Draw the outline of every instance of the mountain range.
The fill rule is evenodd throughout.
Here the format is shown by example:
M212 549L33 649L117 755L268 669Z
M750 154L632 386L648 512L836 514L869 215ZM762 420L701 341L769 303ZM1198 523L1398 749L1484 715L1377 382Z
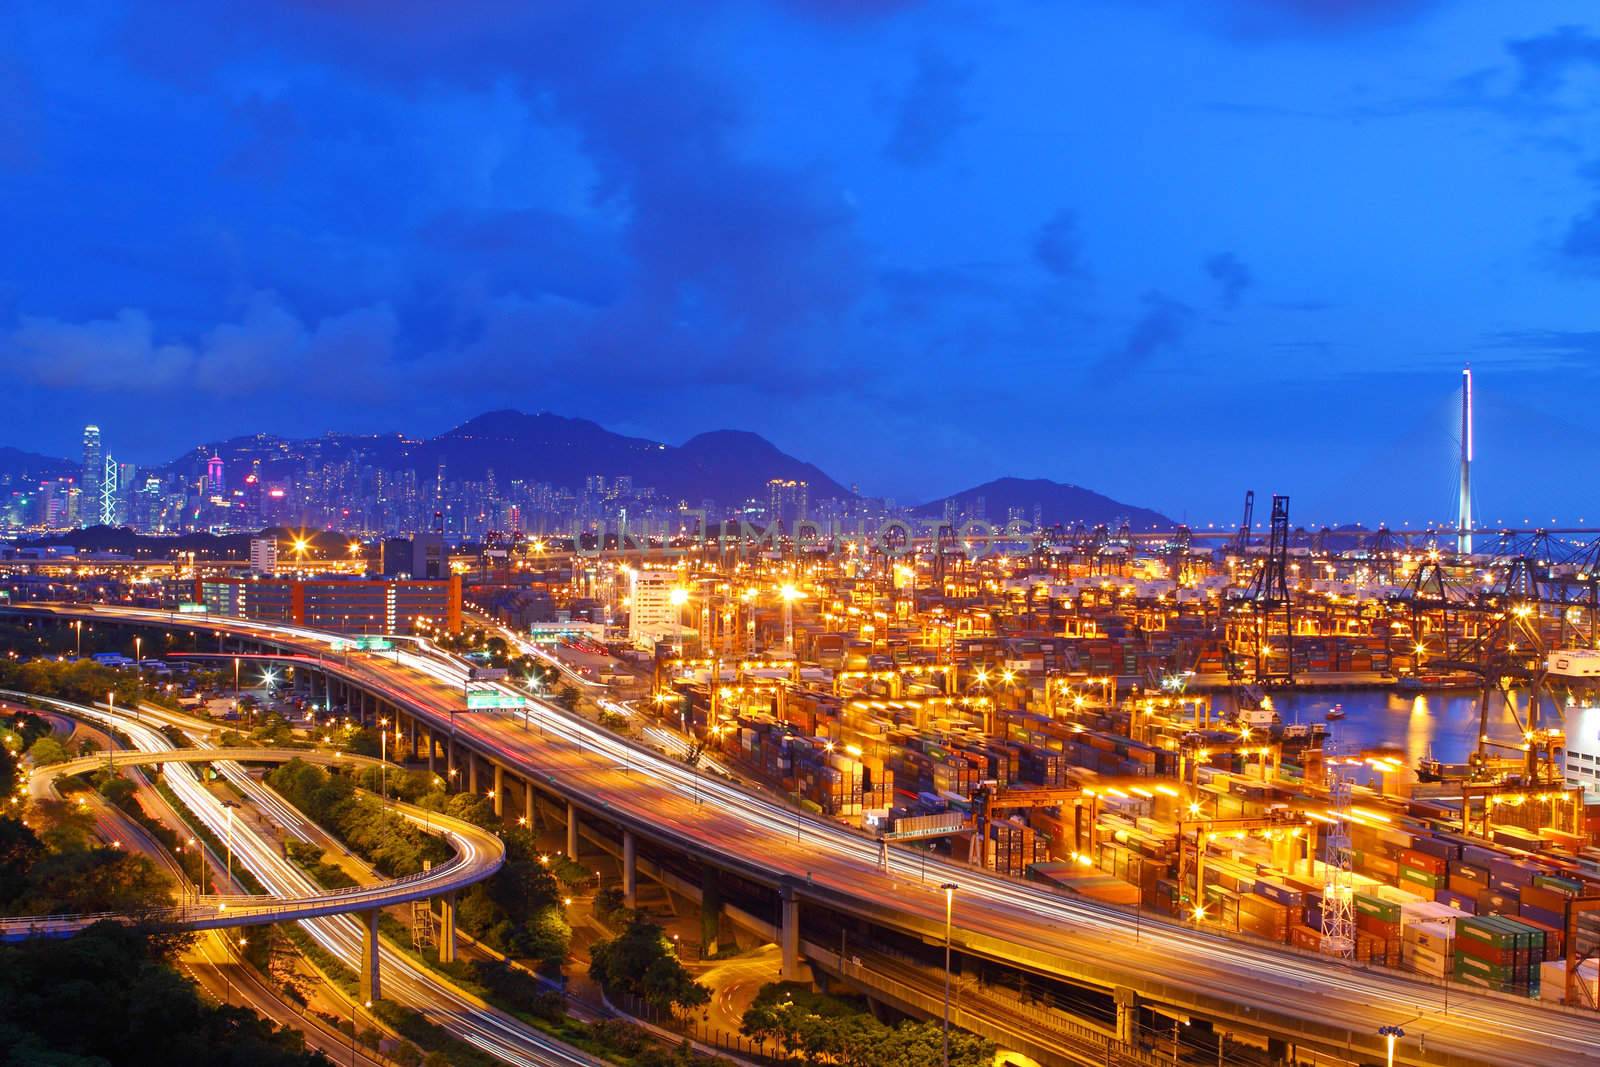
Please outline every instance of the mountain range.
M1121 503L1096 492L1074 485L1045 480L1004 477L919 506L913 510L918 516L937 517L943 515L948 507L952 514L969 516L980 514L991 523L1005 522L1013 512L1028 522L1035 521L1036 508L1039 521L1042 525L1084 523L1090 525L1101 523L1111 524L1126 520L1132 529L1168 528L1175 525L1173 520L1153 510Z
M808 482L810 499L847 498L854 494L815 465L785 453L756 433L731 430L706 431L679 445L614 433L592 421L551 414L502 410L485 413L433 438L415 438L400 434L329 434L300 441L263 433L204 444L153 470L198 479L212 454L221 456L227 471L239 471L259 462L266 481L286 478L301 460L310 457L325 463L355 460L386 470L415 469L419 478L431 478L441 466L449 480L485 480L491 472L502 487L514 479L579 489L590 475L631 476L636 486L653 486L664 499L696 505L709 498L725 506L768 497L767 481L776 478ZM989 521L1004 521L1013 508L1031 522L1037 508L1043 523L1112 523L1126 518L1135 528L1172 526L1172 520L1150 509L1124 504L1084 488L1040 479L1002 478L917 507L917 515L943 515L948 500L959 514L971 515L980 496ZM78 463L0 446L0 479L15 483L76 473Z

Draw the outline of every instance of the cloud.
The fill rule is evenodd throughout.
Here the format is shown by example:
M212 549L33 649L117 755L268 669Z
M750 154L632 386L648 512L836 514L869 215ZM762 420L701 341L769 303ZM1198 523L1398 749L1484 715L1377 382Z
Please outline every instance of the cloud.
M1228 31L1242 36L1271 37L1277 36L1342 34L1373 27L1410 21L1440 6L1440 0L1213 0L1210 4L1197 6L1207 17L1217 21Z
M889 16L921 6L923 0L782 0L784 6L806 15L832 21L865 21Z
M966 108L964 92L972 77L972 67L959 64L936 52L926 51L919 57L916 75L897 104L894 122L886 149L889 158L907 167L921 167L936 163L956 133L976 118Z
M1084 275L1086 271L1082 258L1081 244L1075 215L1071 211L1063 209L1038 229L1033 246L1033 254L1037 262L1053 275L1064 278Z
M1582 215L1572 220L1559 249L1561 255L1578 266L1589 268L1600 267L1600 204L1594 204Z
M0 336L0 354L20 384L108 393L191 393L198 398L236 398L274 389L290 389L308 397L364 398L368 402L390 396L391 373L395 371L395 317L386 307L360 308L306 326L271 293L257 293L236 322L218 324L195 338L162 340L150 316L142 309L123 309L109 319L70 322L41 317L26 317L7 335Z
M1204 263L1204 271L1218 285L1220 299L1223 307L1230 310L1236 307L1243 294L1253 283L1252 271L1233 253L1225 252L1210 256Z
M1487 336L1474 358L1474 363L1485 360L1509 369L1532 371L1554 371L1592 376L1600 366L1600 331L1545 329L1525 329L1495 332Z
M1143 312L1133 324L1122 344L1102 358L1093 368L1095 376L1102 378L1124 377L1140 369L1156 356L1181 344L1193 324L1195 313L1189 306L1159 291L1151 291L1142 298Z
M1563 26L1542 35L1511 41L1506 47L1516 61L1519 72L1518 91L1535 95L1548 95L1563 88L1570 74L1578 69L1600 67L1600 40L1590 35L1583 27Z

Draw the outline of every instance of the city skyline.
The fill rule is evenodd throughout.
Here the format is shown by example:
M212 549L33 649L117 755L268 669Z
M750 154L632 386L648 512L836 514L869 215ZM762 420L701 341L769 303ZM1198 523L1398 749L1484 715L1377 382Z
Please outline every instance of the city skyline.
M354 10L290 7L252 20L248 34L205 12L176 31L159 8L117 4L70 24L41 4L7 12L16 88L3 103L5 223L34 264L0 271L0 347L20 405L7 444L70 456L81 425L96 422L140 466L234 433L404 432L426 437L493 407L547 409L671 443L723 426L754 431L870 494L925 500L1005 474L1070 482L1197 521L1226 520L1243 488L1283 491L1328 520L1417 522L1449 512L1453 372L1469 360L1480 372L1480 497L1484 513L1574 520L1587 510L1566 468L1596 459L1578 412L1593 393L1592 188L1581 143L1594 51L1578 5L1332 4L1302 0L1232 0L1195 15L1170 2L981 12L938 4L795 3L646 11L612 20L546 4L536 14L477 2L441 37L411 8L383 21Z

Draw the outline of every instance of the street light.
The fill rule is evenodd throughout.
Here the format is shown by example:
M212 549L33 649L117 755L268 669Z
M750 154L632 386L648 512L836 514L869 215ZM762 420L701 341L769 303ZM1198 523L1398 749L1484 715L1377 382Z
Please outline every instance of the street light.
M226 810L227 818L227 886L231 892L232 886L231 862L234 810L242 806L237 802L225 799L221 801Z
M1401 1027L1392 1025L1385 1025L1378 1030L1379 1035L1386 1038L1387 1067L1393 1067L1395 1047L1397 1039L1404 1036L1405 1032Z
M953 895L958 886L951 882L941 883L940 889L944 889L946 900L945 947L945 975L943 1009L943 1067L949 1067L950 992L951 988L951 934L953 910Z
M204 851L199 846L195 837L189 837L186 843L188 847L194 849L196 856L196 903L199 904L199 898L204 894L205 882Z

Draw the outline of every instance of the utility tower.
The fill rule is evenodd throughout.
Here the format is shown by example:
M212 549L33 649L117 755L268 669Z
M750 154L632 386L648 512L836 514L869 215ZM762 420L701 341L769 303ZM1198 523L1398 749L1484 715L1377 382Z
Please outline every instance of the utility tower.
M1332 757L1338 751L1329 743L1325 743L1324 750L1330 796L1330 813L1334 821L1327 829L1324 838L1325 885L1321 913L1321 953L1351 959L1355 949L1355 932L1353 906L1352 851L1347 821L1351 784L1338 770Z

